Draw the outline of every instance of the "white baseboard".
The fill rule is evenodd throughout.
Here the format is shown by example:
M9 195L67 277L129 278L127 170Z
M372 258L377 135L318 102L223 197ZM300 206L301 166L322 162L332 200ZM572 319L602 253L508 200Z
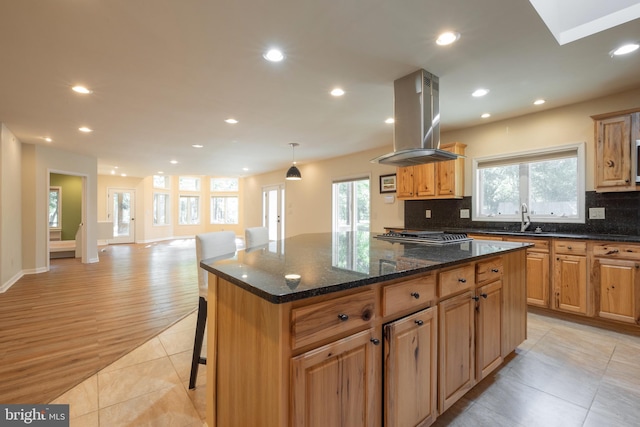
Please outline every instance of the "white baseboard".
M25 275L24 271L22 271L17 273L11 278L0 286L0 293L4 293L5 292L14 284L21 278Z

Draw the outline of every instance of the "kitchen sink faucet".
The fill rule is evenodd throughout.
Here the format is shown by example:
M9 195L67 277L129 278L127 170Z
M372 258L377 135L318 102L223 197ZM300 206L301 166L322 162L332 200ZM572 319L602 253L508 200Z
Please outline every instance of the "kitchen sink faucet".
M521 207L521 232L522 232L526 231L530 224L530 217L528 214L528 208L526 204L522 202ZM526 220L525 219L525 213L527 213Z

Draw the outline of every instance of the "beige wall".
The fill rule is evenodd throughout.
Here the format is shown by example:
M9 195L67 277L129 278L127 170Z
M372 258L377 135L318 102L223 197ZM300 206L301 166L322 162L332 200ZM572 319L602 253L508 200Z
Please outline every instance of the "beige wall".
M21 231L22 227L21 212L22 199L21 194L21 178L22 174L21 165L21 143L4 125L0 123L0 292L22 276L22 240Z
M98 180L98 221L107 221L107 197L109 188L135 189L135 219L136 223L135 240L138 244L176 238L192 237L200 233L227 230L234 231L239 237L244 234L243 202L240 207L240 224L210 224L210 176L198 176L201 180L201 190L197 192L179 192L178 176L169 176L170 188L166 190L153 188L153 177L135 178L106 175L99 175ZM178 225L178 201L181 193L200 196L200 205L201 222L197 225ZM171 206L169 225L157 226L153 224L153 195L157 192L169 194ZM243 190L243 180L240 178L240 195Z
M525 151L546 147L586 141L586 191L594 191L595 146L594 141L594 123L590 116L640 107L640 89L568 106L549 110L538 113L461 130L443 133L441 139L443 143L457 141L467 144L466 154L468 159L493 155ZM472 195L472 161L465 161L465 196Z
M404 204L396 200L390 204L384 204L384 195L379 193L379 176L396 172L394 167L371 163L370 159L391 151L391 140L388 147L383 147L345 156L307 164L298 164L303 179L299 181L285 181L286 169L245 179L244 202L247 206L246 222L247 226L261 225L261 206L262 188L285 183L285 233L287 237L299 234L332 231L332 181L346 178L371 177L371 231L382 232L384 226L396 226L404 223Z

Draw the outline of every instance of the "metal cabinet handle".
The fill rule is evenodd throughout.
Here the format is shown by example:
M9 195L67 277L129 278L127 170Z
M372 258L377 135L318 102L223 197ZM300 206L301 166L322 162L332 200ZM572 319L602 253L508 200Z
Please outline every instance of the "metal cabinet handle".
M421 320L417 319L416 321L415 319L415 324L419 325L417 326L422 326L424 322Z
M571 246L567 246L568 251L569 250L572 250L572 247Z
M471 297L474 301L478 302L476 301L479 301L479 296L473 296Z
M485 293L483 293L479 295L481 296L485 299L489 296Z
M495 268L490 270L494 273L498 273L499 271L499 269L495 269Z
M420 294L417 292L412 292L410 295L416 299L419 299L420 298Z
M458 281L462 283L466 283L466 279L464 278L459 278Z
M376 338L372 338L371 340L370 338L370 342L377 346L378 345L380 344L380 340Z
M347 321L349 318L350 317L346 314L338 314L338 318L342 321Z

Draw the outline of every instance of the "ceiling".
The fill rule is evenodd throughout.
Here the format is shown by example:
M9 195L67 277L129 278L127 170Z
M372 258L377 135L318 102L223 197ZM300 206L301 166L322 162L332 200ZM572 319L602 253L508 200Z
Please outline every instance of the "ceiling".
M440 78L442 130L446 131L535 112L640 87L640 52L613 58L608 53L621 44L640 40L640 20L636 19L606 29L561 45L549 29L558 23L546 24L528 0L440 1L418 0L353 0L339 1L283 0L237 0L226 2L210 0L24 0L0 2L0 119L22 143L41 144L98 158L99 173L117 172L140 177L157 173L241 176L287 168L292 159L291 142L299 143L294 155L299 164L380 147L392 148L392 126L383 121L393 115L393 81L422 67ZM572 14L559 7L550 11L556 20L566 17L570 27L578 15L591 17L597 5L621 3L619 10L636 6L639 2L582 0L570 10L590 12ZM460 32L459 42L443 48L433 42L444 29ZM265 61L261 54L271 46L280 46L287 58L278 64ZM69 89L79 83L94 91L89 95L78 95ZM469 96L479 86L491 90L483 99ZM347 92L339 99L328 94L337 85ZM94 129L89 135L77 131L82 125ZM547 101L542 107L531 104L539 97ZM240 122L232 126L223 121L231 116ZM479 117L485 111L492 115L487 120Z

